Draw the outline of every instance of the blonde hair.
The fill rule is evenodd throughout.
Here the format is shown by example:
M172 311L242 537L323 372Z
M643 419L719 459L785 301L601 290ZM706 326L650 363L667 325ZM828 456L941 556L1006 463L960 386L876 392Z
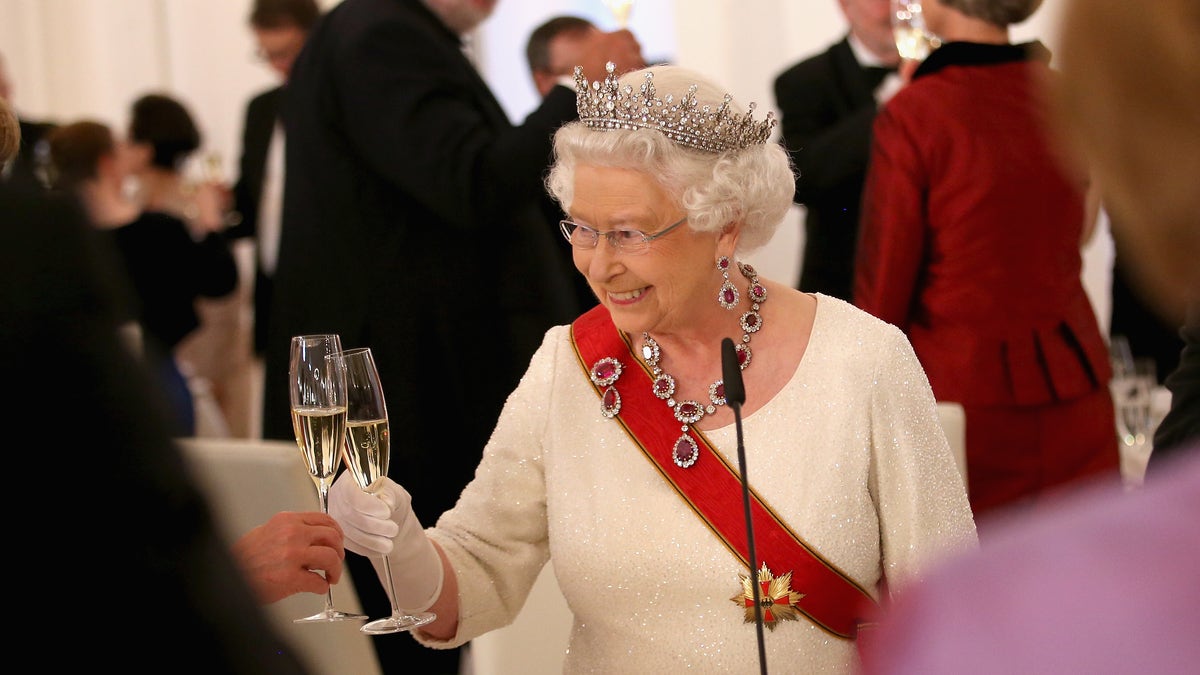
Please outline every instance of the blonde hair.
M19 121L15 113L5 98L0 97L0 169L5 168L11 160L15 158L19 152L21 140L21 134Z
M1058 53L1063 74L1054 98L1063 135L1084 159L1123 240L1127 240L1148 300L1160 302L1160 308L1169 318L1179 315L1178 306L1166 307L1162 300L1171 296L1178 302L1180 289L1200 297L1200 170L1200 4L1193 0L1155 0L1152 8L1129 0L1071 0L1062 18L1062 38Z
M577 121L560 128L554 138L555 159L546 182L548 191L569 211L574 195L574 174L576 165L583 164L636 170L653 178L669 193L676 196L679 204L688 213L688 226L697 231L718 231L734 221L743 223L737 252L746 254L768 243L793 202L796 181L788 154L776 143L770 141L718 154L679 146L657 130L594 130ZM680 99L694 83L697 87L695 94L700 103L719 107L725 95L724 90L698 73L676 66L657 66L624 74L620 84L640 87L648 70L653 72L658 97ZM741 114L746 109L734 101L732 111Z

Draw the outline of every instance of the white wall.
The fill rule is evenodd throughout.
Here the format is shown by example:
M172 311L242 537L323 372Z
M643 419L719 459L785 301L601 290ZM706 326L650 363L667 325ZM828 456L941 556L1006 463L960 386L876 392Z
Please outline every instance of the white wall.
M252 94L276 82L269 68L253 59L254 44L245 20L251 0L0 0L0 47L15 85L14 106L26 115L66 122L88 115L123 129L128 105L139 94L160 88L188 102L205 134L206 148L222 155L227 173L235 168L244 104ZM639 36L645 55L707 72L742 100L757 101L762 112L775 109L771 87L774 77L787 66L839 39L845 28L836 0L638 0L630 18L630 29ZM482 72L513 119L519 121L537 103L523 55L526 38L534 26L552 15L571 12L591 19L603 28L616 27L602 0L502 0L472 45ZM768 248L751 259L766 275L793 282L799 277L800 209L796 208ZM1085 280L1103 323L1107 322L1111 240L1103 229L1085 254ZM1053 49L1057 41L1054 33L1063 0L1046 0L1040 11L1013 32L1016 40L1041 39ZM340 0L321 0L327 9Z

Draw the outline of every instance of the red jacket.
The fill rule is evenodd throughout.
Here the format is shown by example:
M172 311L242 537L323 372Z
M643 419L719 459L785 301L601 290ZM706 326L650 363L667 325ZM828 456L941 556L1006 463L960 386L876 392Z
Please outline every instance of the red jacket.
M1046 109L1040 93L1041 80L1051 77L1040 45L990 45L950 42L933 53L919 68L912 83L892 98L876 118L857 253L854 304L904 330L923 364L937 398L972 405L1033 405L1069 400L1107 386L1110 370L1106 346L1080 278L1082 230L1085 216L1084 180L1069 176L1044 128Z

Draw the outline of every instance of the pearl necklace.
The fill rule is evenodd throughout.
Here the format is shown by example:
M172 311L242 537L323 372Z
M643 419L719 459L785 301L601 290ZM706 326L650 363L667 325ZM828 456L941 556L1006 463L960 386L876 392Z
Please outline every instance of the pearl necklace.
M683 468L691 467L699 457L699 447L687 433L690 425L700 421L707 414L714 414L718 406L726 405L723 379L715 380L708 389L710 403L706 406L695 400L687 399L678 401L673 397L677 387L675 378L660 367L663 351L658 342L646 332L642 333L641 351L643 358L653 373L652 391L657 398L664 400L681 426L682 435L675 443L673 457L674 463ZM750 365L752 353L749 345L752 335L761 329L763 320L759 310L767 296L765 287L760 283L755 269L749 264L737 262L740 272L748 278L747 296L751 303L751 309L740 316L740 325L743 331L741 343L736 346L739 368L743 370Z

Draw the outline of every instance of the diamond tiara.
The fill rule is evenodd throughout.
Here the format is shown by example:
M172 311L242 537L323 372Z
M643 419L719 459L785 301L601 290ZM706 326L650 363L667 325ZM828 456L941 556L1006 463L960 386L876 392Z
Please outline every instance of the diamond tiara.
M729 108L733 96L726 94L721 105L714 111L710 105L700 105L695 96L697 85L691 85L685 95L676 102L670 93L662 100L656 94L652 72L645 72L645 80L636 93L630 85L621 86L615 72L615 65L611 61L605 65L607 74L603 82L595 81L589 84L578 65L574 72L577 96L577 108L580 120L590 128L600 130L625 129L651 129L659 131L678 144L708 152L719 153L765 143L776 123L773 112L768 112L764 120L755 122L751 117L757 105L751 102L745 115L732 113Z

